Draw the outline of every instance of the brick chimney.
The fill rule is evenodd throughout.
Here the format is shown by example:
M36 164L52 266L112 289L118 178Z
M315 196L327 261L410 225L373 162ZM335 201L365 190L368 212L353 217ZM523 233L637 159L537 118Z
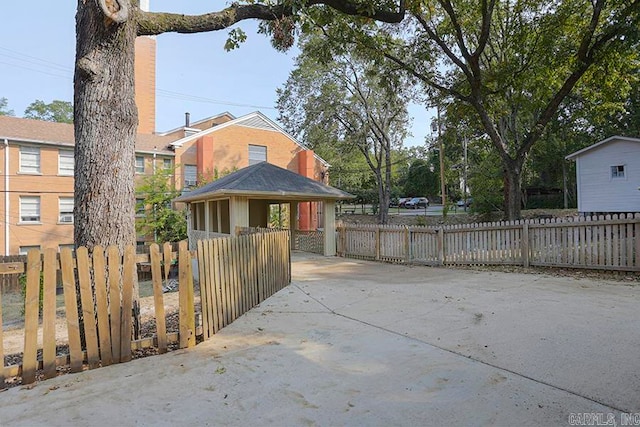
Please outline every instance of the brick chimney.
M152 36L142 36L136 38L135 47L135 100L138 110L139 123L138 124L138 133L151 134L155 132L155 103L156 89L155 85L156 77L156 39ZM149 11L149 0L140 0L140 9L144 11Z

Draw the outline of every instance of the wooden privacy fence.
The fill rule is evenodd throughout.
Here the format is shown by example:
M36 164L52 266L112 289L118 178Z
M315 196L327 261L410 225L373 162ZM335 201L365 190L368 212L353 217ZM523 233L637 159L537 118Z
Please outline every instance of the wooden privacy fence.
M561 267L631 271L640 271L640 214L621 214L615 215L539 220L528 220L435 227L367 226L362 225L356 226L343 225L338 227L337 249L339 256L392 262L434 265L481 265L498 264Z
M21 376L23 385L35 382L37 370L41 368L44 379L57 375L56 366L69 365L71 372L82 371L86 363L89 369L131 360L133 349L157 346L159 353L167 352L168 342L178 342L181 348L195 345L195 323L194 294L191 258L186 242L180 242L178 255L179 271L179 333L166 333L162 283L168 281L170 265L175 258L168 243L164 245L162 253L157 245L151 246L149 255L136 255L134 246L127 246L121 256L117 247L95 247L91 256L87 248L81 247L76 250L75 259L70 248L60 250L59 258L56 249L46 249L43 254L38 250L29 251L26 264L20 263L0 264L0 274L26 272L25 310L24 319L24 346L22 364L4 367L0 371L0 389L5 385L5 378ZM151 262L156 328L156 337L132 340L135 274L137 262ZM56 308L56 274L61 270L67 333L66 340L60 342L68 344L68 354L56 356ZM4 360L2 314L0 308L0 360ZM38 360L38 328L42 328L41 356ZM39 306L40 287L43 295L41 317Z
M290 283L291 276L290 244L288 231L272 231L258 230L254 234L243 234L237 237L206 240L199 241L197 245L199 278L202 313L202 323L204 338L208 339L219 330ZM242 230L247 233L252 230Z

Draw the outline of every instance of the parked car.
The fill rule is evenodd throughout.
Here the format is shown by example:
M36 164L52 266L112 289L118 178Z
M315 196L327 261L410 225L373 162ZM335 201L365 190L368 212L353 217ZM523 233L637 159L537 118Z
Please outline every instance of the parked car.
M472 202L472 198L470 197L465 200L463 199L457 201L457 207L468 207L470 206Z
M401 208L406 208L406 202L407 202L412 199L411 198L406 198L406 197L398 199L398 207Z
M409 209L427 208L429 206L429 202L427 198L423 197L414 197L405 203L405 207Z

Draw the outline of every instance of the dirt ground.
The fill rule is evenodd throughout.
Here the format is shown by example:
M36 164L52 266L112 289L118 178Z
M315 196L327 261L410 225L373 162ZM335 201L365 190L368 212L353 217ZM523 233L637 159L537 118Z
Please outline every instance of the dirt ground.
M619 426L625 414L640 412L640 378L636 344L640 341L639 284L591 278L394 265L295 253L292 283L207 341L193 348L76 374L60 376L29 389L17 387L0 394L0 419L3 425L177 425L412 425L565 425L578 414L600 414L606 421L612 416Z

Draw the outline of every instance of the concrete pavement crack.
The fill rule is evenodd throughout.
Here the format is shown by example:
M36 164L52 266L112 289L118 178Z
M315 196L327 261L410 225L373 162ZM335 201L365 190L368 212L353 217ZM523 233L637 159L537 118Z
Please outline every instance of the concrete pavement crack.
M309 293L300 288L297 284L292 283L291 285L296 287L306 295L328 310L332 314L354 322L380 330L412 341L417 342L471 361L477 363L502 371L533 382L542 385L552 388L589 401L616 411L628 413L634 412L630 409L620 408L560 386L555 385L549 382L535 378L530 376L480 359L469 355L465 355L461 353L436 344L403 334L399 332L355 318L337 312L319 300Z

